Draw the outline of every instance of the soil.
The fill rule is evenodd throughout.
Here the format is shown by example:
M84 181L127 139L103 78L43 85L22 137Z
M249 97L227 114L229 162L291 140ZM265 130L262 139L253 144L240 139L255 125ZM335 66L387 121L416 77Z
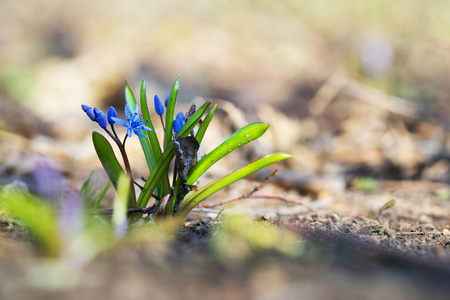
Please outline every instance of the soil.
M156 299L280 299L377 299L384 297L391 299L447 299L450 295L450 236L448 230L450 204L430 195L426 210L420 205L423 194L404 192L395 205L377 216L369 205L360 204L362 199L368 203L370 198L382 198L386 191L367 194L351 190L346 193L346 205L336 202L325 210L299 213L291 216L265 217L258 222L273 224L278 227L295 233L305 246L301 254L293 256L285 255L272 251L257 250L247 259L236 261L224 261L209 247L213 231L221 222L213 221L201 213L189 218L184 226L178 230L175 240L168 244L123 244L110 251L100 255L83 268L81 275L73 286L61 288L30 284L30 267L42 258L31 245L26 234L10 220L2 220L0 242L0 299L69 299L73 298L94 299L132 299L144 297ZM353 213L338 213L339 210Z

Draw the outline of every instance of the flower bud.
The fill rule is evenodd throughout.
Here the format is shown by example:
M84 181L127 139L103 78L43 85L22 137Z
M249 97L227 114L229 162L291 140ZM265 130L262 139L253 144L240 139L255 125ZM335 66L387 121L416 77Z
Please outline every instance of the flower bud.
M158 115L162 115L164 112L164 107L159 98L156 94L154 97L154 104L155 110Z
M111 118L115 118L117 117L117 113L115 109L111 106L108 110L107 115L107 120L110 125L113 125L115 123L114 119Z

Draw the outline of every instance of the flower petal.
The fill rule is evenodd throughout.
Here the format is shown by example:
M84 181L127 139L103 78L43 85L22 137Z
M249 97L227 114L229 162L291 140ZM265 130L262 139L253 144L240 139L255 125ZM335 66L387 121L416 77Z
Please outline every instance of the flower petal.
M88 110L92 109L90 106L82 104L81 106L83 111L86 112Z
M136 104L135 108L134 115L137 115L139 118L140 112L140 110L138 105Z
M181 110L176 116L176 120L181 123L181 121L185 121L185 117L183 112Z
M102 114L102 111L96 107L95 106L93 110L94 112L96 117L96 119L98 115Z
M174 120L173 123L173 129L176 134L180 131L181 127L178 121L176 120Z
M133 130L136 135L140 137L147 137L145 135L141 133L136 129Z
M94 112L92 108L90 108L85 111L88 116L92 121L96 121L96 117Z
M126 104L125 109L125 115L127 119L127 120L131 120L132 116L131 114L131 110L129 104Z
M112 117L111 119L117 123L122 126L127 127L129 126L128 122L125 121L121 119L116 117Z
M101 128L105 129L107 126L107 120L104 114L102 113L98 115L97 116L96 120L98 124L99 124Z

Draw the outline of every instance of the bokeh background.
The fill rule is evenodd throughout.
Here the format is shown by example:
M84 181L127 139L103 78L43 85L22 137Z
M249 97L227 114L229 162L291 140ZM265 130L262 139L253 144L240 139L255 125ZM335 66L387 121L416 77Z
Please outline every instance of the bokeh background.
M328 174L361 174L402 178L418 176L419 168L435 156L448 153L449 88L450 3L446 1L263 1L137 1L67 1L49 0L21 1L1 0L0 5L0 77L1 128L5 131L29 139L25 146L47 155L66 157L76 163L94 164L96 160L90 141L89 132L96 127L83 114L79 105L86 104L106 109L111 105L123 106L123 86L126 79L136 91L142 78L146 79L148 95L158 94L164 98L177 75L181 75L180 103L189 103L197 98L229 101L243 112L234 128L246 122L261 120L270 122L273 128L257 148L255 155L276 151L292 152L295 156L285 166L295 171ZM448 161L444 159L439 168L428 177L436 180L448 180ZM217 135L209 136L216 146L220 141ZM239 113L231 108L227 114L236 117ZM14 161L9 150L9 161Z
M93 169L92 184L100 189L108 181L92 146L91 131L100 129L81 111L81 104L99 107L105 112L113 104L120 113L125 104L123 90L126 79L136 93L143 78L147 83L148 100L157 94L164 99L177 75L182 76L177 110L184 110L194 101L211 100L219 106L202 145L202 152L211 150L241 126L257 120L272 124L266 135L225 157L200 179L200 186L270 152L287 152L294 156L212 196L208 202L251 192L276 166L280 173L266 184L261 193L287 201L248 199L224 206L224 215L238 209L289 230L306 241L304 254L294 258L257 254L244 264L217 264L229 254L250 253L241 236L258 237L246 223L240 223L215 250L210 247L218 214L192 213L188 219L171 247L158 238L142 245L123 243L91 260L103 243L85 248L71 247L60 259L86 256L87 262L79 283L66 290L48 290L48 283L68 284L58 271L78 275L70 269L54 269L46 259L40 270L29 267L41 260L37 253L23 250L19 227L0 213L0 298L29 299L131 299L149 295L170 298L252 299L279 299L303 296L309 299L448 299L450 216L450 1L396 0L357 1L353 0L281 0L277 1L231 0L166 1L144 0L111 1L103 0L0 0L0 184L18 185L58 204L76 194ZM135 179L149 174L137 139L126 140ZM114 191L111 187L101 205L111 208ZM280 240L269 234L260 249ZM64 234L68 241L78 241L79 235ZM395 207L383 210L390 199L396 200ZM153 235L143 231L138 238L153 239ZM36 277L39 288L27 286Z

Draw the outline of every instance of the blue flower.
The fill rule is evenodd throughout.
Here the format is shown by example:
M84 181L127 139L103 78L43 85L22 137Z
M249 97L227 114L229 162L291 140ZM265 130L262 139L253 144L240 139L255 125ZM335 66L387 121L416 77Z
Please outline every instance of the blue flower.
M107 126L107 121L105 116L100 109L99 109L95 107L93 110L93 113L95 117L95 120L92 121L96 121L99 124L101 128L105 129ZM92 120L91 116L90 117L88 113L88 115Z
M93 110L94 112L96 120L98 116L102 114L103 114L101 110L99 108L95 107L94 108Z
M165 99L165 103L164 101L165 107L167 107L169 101L170 95L171 94L168 94Z
M90 106L86 105L81 105L81 106L83 110L88 116L92 121L96 121L96 116L93 110Z
M174 120L173 123L173 130L177 135L178 133L181 129L182 127L178 121L176 120Z
M101 128L105 129L107 126L107 120L105 116L101 111L97 116L96 119L97 122Z
M185 118L184 113L180 111L176 116L176 119L180 126L183 127L186 122L185 123Z
M117 113L115 109L111 106L108 110L107 115L107 119L109 124L112 125L116 122L111 118L115 117L113 118L117 117Z
M164 112L164 107L159 98L156 94L154 97L154 104L155 110L158 115L162 115Z
M132 115L131 110L129 104L126 104L125 109L125 113L127 121L125 121L119 118L115 117L111 117L112 120L123 126L127 128L127 135L132 138L132 132L134 132L137 136L141 137L145 137L146 136L138 131L141 130L148 130L153 131L152 129L144 125L146 122L141 120L142 116L140 113L139 107L137 104L134 113Z

